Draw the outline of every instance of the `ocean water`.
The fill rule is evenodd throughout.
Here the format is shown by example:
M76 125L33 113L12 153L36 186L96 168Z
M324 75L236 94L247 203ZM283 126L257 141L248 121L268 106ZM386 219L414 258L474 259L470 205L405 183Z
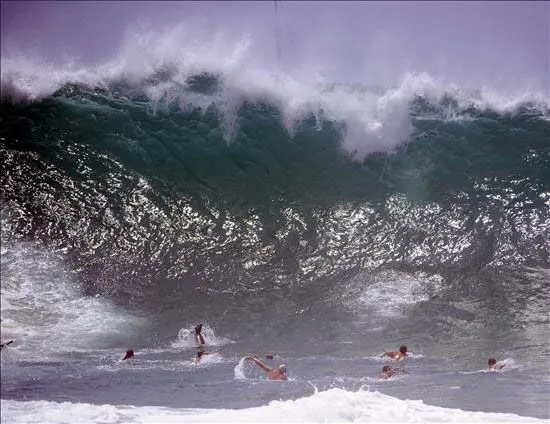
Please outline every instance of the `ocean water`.
M282 72L246 66L238 47L226 61L212 50L167 56L153 49L138 67L129 49L110 65L99 69L52 69L26 61L3 59L0 138L1 160L1 338L15 342L1 351L1 419L5 423L252 422L546 422L550 417L550 117L548 99L535 93L509 94L447 86L427 74L408 74L396 85L340 84L312 79L300 80ZM412 353L404 365L409 374L381 381L382 351L395 350L404 343ZM263 357L273 352L272 366L285 362L290 374L287 382L267 381L262 371L241 359L250 353ZM209 355L199 365L191 362L197 351L190 330L202 321ZM487 372L487 359L493 356L507 365L501 372ZM132 362L119 360L130 347L137 353Z

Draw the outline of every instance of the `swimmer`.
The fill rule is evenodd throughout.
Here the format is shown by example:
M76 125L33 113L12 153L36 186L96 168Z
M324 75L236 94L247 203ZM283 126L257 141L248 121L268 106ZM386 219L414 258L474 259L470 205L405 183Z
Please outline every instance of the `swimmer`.
M198 345L204 345L205 343L205 341L203 337L201 332L202 330L202 324L198 324L194 329L195 333L195 337Z
M262 369L267 372L267 378L270 380L288 380L286 375L287 369L283 363L276 368L272 368L268 366L261 361L255 356L247 356L244 360L250 360L256 363Z
M122 360L133 359L134 357L134 351L132 349L128 349L130 350L127 350L125 355L123 359L122 357Z
M407 352L407 347L404 345L400 346L400 347L398 352L392 351L387 351L382 354L382 357L387 356L391 358L392 359L399 360L403 360L407 358L408 357Z
M0 345L0 350L4 348L5 347L6 347L14 342L15 341L11 340L5 343L1 344Z
M387 365L382 368L382 372L380 375L380 379L386 380L394 376L395 375L403 373L404 374L408 374L407 371L401 368L397 367L392 368L391 366Z
M491 371L496 371L502 369L505 365L499 362L497 363L496 359L492 358L489 358L488 363L488 370Z

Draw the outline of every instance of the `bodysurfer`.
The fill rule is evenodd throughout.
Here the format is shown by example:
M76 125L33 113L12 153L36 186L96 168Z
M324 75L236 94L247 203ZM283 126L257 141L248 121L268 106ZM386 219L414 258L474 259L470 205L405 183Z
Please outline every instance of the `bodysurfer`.
M403 360L407 358L408 357L407 350L407 346L404 345L400 346L400 347L398 352L394 351L387 351L382 354L382 357L387 356L391 358L392 359L399 360Z
M288 379L286 375L287 369L283 363L276 368L272 368L268 366L261 361L255 356L248 356L244 359L252 361L265 371L267 372L267 378L270 380L286 380Z
M488 363L488 370L491 371L496 371L501 369L506 365L500 362L497 362L495 358L489 358Z
M388 365L387 365L382 368L382 372L380 375L380 379L386 380L398 374L408 374L407 371L401 368L397 367L392 367Z

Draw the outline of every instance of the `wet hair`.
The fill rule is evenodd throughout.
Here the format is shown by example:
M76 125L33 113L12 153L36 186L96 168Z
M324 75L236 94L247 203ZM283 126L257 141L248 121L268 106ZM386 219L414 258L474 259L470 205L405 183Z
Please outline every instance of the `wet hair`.
M283 372L286 372L287 370L287 369L286 365L282 364L280 365L279 365L278 369Z
M388 365L386 365L382 368L382 372L389 372L391 369L392 368Z
M488 363L489 366L495 365L496 363L496 359L492 358L489 358Z
M407 350L407 346L403 345L399 348L400 353L405 354L406 354Z
M123 360L128 359L130 359L134 357L134 351L132 349L128 349L130 350L127 350L124 358L123 359Z

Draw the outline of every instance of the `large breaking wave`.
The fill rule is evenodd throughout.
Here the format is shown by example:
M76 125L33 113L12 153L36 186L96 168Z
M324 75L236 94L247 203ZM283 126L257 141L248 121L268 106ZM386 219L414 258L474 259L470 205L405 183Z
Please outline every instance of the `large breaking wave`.
M477 413L432 407L417 401L402 401L377 393L333 389L344 383L350 357L363 368L353 369L351 381L358 385L379 371L379 349L406 342L428 374L433 394L414 379L415 389L426 403L442 400L435 369L478 369L486 354L513 359L524 369L508 382L513 391L478 401L483 384L456 396L452 384L449 404L493 410L517 411L545 418L540 370L546 356L550 219L550 126L548 98L531 92L508 93L454 86L424 73L411 73L388 85L335 83L314 72L288 72L252 60L247 39L234 45L222 39L195 44L177 30L171 34L145 35L128 43L117 59L99 67L51 66L24 58L2 57L0 132L2 338L16 341L1 353L9 384L3 385L2 418L36 421L46 414L61 422L68 413L94 420L105 414L140 423L146 415L181 421L284 420L289 411L309 422L323 416L342 421L390 421L398 418L512 421L524 419L516 415ZM194 408L219 400L217 392L182 397L195 409L122 406L131 398L134 405L170 404L171 386L159 372L172 376L196 367L185 356L193 347L189 329L201 320L210 346L226 345L215 362L233 362L245 352L269 350L284 358L299 380L309 375L301 365L303 357L315 363L310 375L333 388L304 398L306 392L283 391L294 398L254 409L213 411ZM67 379L52 373L52 384L29 382L33 397L26 397L24 365L50 375L50 366L74 366L87 387L76 403L56 403L67 398ZM105 391L120 364L110 365L129 345L137 351L140 380L135 392ZM218 407L241 405L238 391ZM322 401L346 406L329 412L318 407ZM19 402L22 393L39 412L24 414L28 402ZM516 388L518 374L531 391ZM408 382L399 381L405 397L410 397ZM182 394L174 392L174 405L181 407ZM404 414L388 414L388 402ZM103 396L113 405L93 406ZM162 386L141 383L162 380Z
M86 283L87 294L110 294L140 302L160 283L176 302L190 287L209 292L238 292L332 280L364 270L387 268L444 271L498 269L522 264L547 266L550 252L550 157L548 103L543 97L527 93L517 96L499 96L486 90L468 91L440 83L426 74L410 74L391 87L329 83L320 78L295 77L249 64L246 41L230 48L221 42L203 49L176 49L169 43L145 36L136 44L130 44L115 62L97 69L49 70L25 60L2 60L2 202L6 219L3 229L4 241L33 240L64 253Z

